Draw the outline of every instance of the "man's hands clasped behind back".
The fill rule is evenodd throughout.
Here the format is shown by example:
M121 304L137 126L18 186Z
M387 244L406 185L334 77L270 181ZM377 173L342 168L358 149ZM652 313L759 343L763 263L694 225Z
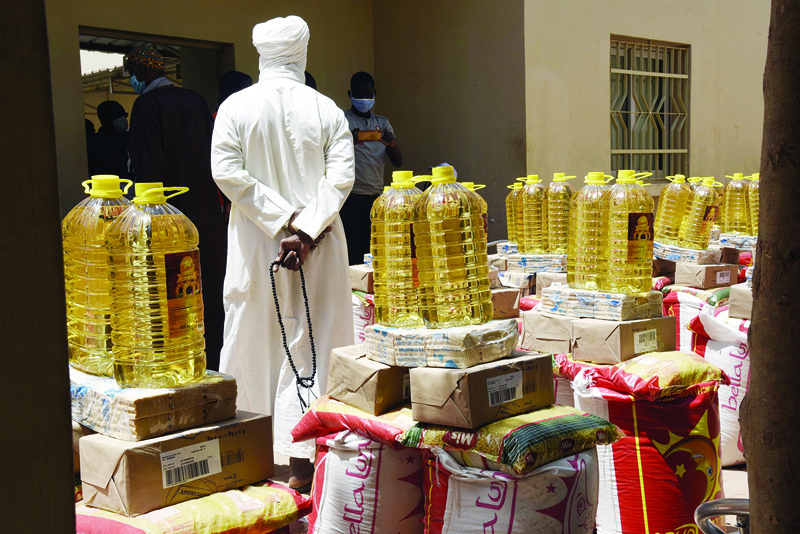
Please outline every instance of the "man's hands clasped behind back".
M312 239L309 235L293 226L293 223L302 210L298 209L291 217L287 228L292 235L281 240L279 244L279 252L274 261L280 264L273 267L273 271L276 273L280 266L293 271L298 271L305 262L309 253L317 248L326 235L332 231L332 226L328 226L316 239Z

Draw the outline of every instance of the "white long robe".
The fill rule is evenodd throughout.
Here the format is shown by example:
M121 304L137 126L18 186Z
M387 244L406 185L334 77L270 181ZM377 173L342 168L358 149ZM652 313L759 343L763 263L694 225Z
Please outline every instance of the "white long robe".
M263 67L259 83L228 98L218 111L212 141L212 170L215 181L232 203L228 237L227 271L224 285L225 327L220 370L238 379L238 409L273 415L275 451L286 456L314 458L314 442L292 444L290 432L302 415L293 373L284 354L269 275L269 266L278 254L279 240L290 235L285 228L296 208L304 208L293 224L315 239L331 223L334 229L308 257L304 267L317 359L317 372L313 393L317 396L325 392L330 350L354 343L346 242L338 213L355 182L352 134L342 111L329 99L303 84L302 68ZM299 273L280 269L275 278L288 344L300 377L311 374L311 353Z

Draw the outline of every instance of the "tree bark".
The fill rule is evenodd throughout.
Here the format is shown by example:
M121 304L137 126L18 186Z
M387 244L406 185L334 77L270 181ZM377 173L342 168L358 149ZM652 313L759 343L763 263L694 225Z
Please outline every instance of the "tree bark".
M800 481L800 355L792 340L800 335L800 300L798 290L800 279L800 119L800 0L773 0L764 83L764 124L761 165L759 242L753 282L754 302L749 338L751 370L749 389L742 407L741 419L749 482L751 528L752 534L799 532L800 528L800 503L797 488Z

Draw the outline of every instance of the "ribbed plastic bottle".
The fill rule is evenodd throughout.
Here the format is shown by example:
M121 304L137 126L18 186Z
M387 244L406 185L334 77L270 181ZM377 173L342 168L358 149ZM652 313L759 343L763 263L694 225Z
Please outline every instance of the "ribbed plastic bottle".
M759 195L760 173L754 173L750 178L747 191L748 209L749 220L748 218L749 235L754 236L758 236L759 222Z
M523 202L522 191L525 183L521 183L519 192L515 196L516 207L515 214L515 224L516 230L515 235L516 239L517 249L520 254L523 254L525 242L524 215L525 211ZM520 177L516 180L523 182L528 178L526 177Z
M703 178L701 177L691 177L686 179L687 184L691 191L693 191L700 185L701 185Z
M748 225L747 192L748 186L743 173L734 173L734 175L727 175L731 180L724 188L722 193L723 201L723 214L722 231L726 233L730 233L742 235L748 235Z
M109 249L114 377L120 387L173 387L203 376L206 368L202 287L198 232L193 223L177 209L167 203L167 199L189 190L184 187L162 187L162 183L137 183L133 205L122 214L107 232L106 238ZM168 197L164 192L175 192Z
M688 212L681 230L680 239L680 246L698 250L704 250L708 248L710 234L715 222L719 207L720 199L714 188L719 185L713 177L704 177L701 185L696 188L692 195Z
M655 241L664 244L679 245L680 237L680 230L687 207L693 190L686 183L685 175L678 175L666 177L673 183L661 189L654 225Z
M372 212L371 251L373 260L376 321L381 325L397 327L422 327L423 323L419 311L418 295L419 285L413 227L416 201L420 198L421 194L411 179L407 181L397 181L405 176L396 171L390 190L383 196L382 202L375 202ZM412 173L408 173L407 178L413 178Z
M420 285L420 311L425 325L430 328L444 328L486 323L493 318L493 311L488 271L487 243L481 215L481 204L476 195L457 182L452 167L435 167L431 186L426 189L417 203L414 231L415 236Z
M517 205L517 199L523 185L519 183L506 186L511 190L506 199L507 231L507 240L512 243L517 243L516 237L517 225L516 221Z
M519 197L522 205L523 219L523 237L518 244L520 254L542 254L546 252L546 243L543 225L543 216L544 188L538 175L529 175L523 179L519 179L524 183Z
M545 215L547 222L547 236L548 253L553 254L568 254L569 240L570 202L575 193L575 189L566 181L577 177L567 176L563 173L555 173L553 180L546 189L545 194L546 206Z
M572 198L570 204L570 221L567 280L570 287L574 288L592 290L598 290L597 278L602 230L602 215L600 202L603 195L607 190L606 180L614 178L601 172L590 172L585 178L585 185Z
M110 175L96 175L82 184L89 195L69 212L62 222L69 358L71 365L85 372L98 375L111 376L113 367L111 330L108 253L106 246L106 232L111 225L132 203L123 196L133 182ZM124 192L120 187L121 182L127 182Z
M654 207L653 199L645 189L637 183L637 178L647 176L652 173L636 173L630 170L620 170L615 185L604 194L601 200L601 207L603 226L599 256L602 264L598 271L599 290L616 293L637 294L648 292L652 285L652 267Z
M462 182L463 184L468 190L476 195L481 205L481 212L483 220L484 226L484 232L488 237L488 204L486 201L477 191L486 187L486 184L476 184L473 182Z

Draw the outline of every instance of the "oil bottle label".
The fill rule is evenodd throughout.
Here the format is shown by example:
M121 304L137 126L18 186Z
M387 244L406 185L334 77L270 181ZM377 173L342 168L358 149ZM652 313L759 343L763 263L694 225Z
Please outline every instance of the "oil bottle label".
M198 333L204 333L201 272L199 251L193 251L165 254L165 262L167 286L169 338L178 338L189 334L194 330Z
M648 257L652 258L653 241L654 231L653 233L654 217L652 213L629 213L628 232L628 261L642 260Z

